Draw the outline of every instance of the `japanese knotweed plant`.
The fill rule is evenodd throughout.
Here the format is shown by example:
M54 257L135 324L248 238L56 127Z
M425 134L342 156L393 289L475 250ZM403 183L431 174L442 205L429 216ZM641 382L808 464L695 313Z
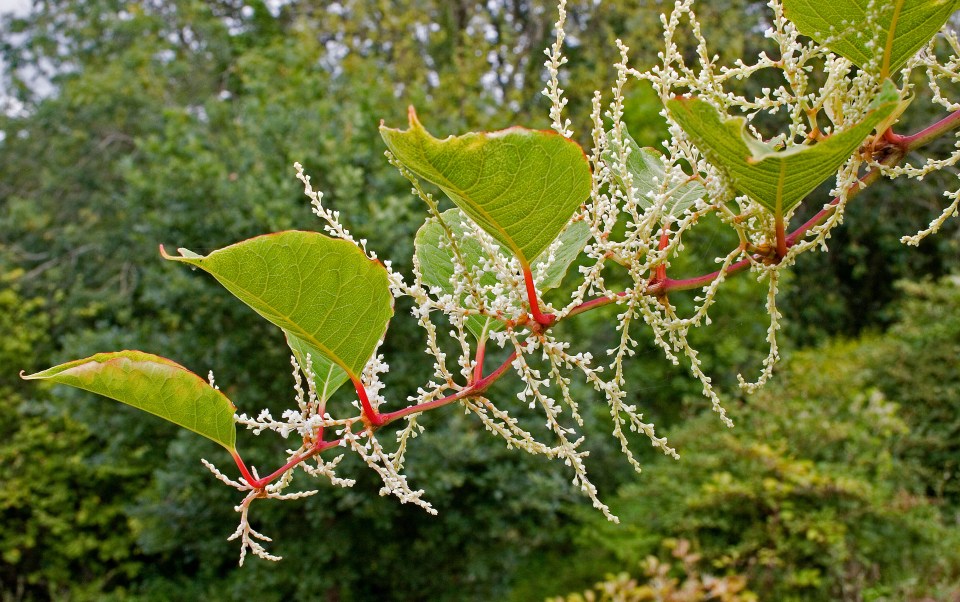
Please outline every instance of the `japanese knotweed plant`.
M235 479L202 460L218 479L243 493L240 525L230 539L241 539L241 564L247 551L272 560L247 518L251 502L257 498L296 499L317 491L288 491L295 469L345 487L354 483L335 472L344 453L357 453L383 480L382 492L435 512L421 491L410 486L402 471L408 442L420 432L419 414L456 403L512 447L564 461L573 472L573 481L610 520L617 521L597 495L584 467L579 402L571 393L571 378L584 379L608 404L613 434L633 467L641 469L628 444L627 431L644 433L665 455L678 456L629 398L623 367L642 330L674 364L686 361L723 424L732 425L688 335L706 322L720 286L735 273L749 271L767 284L769 354L757 379L740 385L750 391L768 380L778 356L777 288L783 273L804 252L823 248L854 195L882 178L920 178L960 162L960 140L948 157L920 159L915 151L960 126L960 106L944 89L960 82L960 39L948 23L960 0L770 0L768 50L753 59L719 66L702 34L691 0L679 0L663 18L664 42L660 64L643 73L628 66L629 49L618 42L620 56L610 97L593 93L589 155L573 140L560 81L566 2L560 1L555 43L545 52L553 132L517 128L437 139L427 131L411 107L407 129L380 126L388 159L409 181L429 213L415 240L412 278L404 277L354 239L297 164L297 174L326 233L287 231L252 238L202 256L185 249L162 257L206 271L252 309L284 331L292 353L295 402L278 420L265 410L252 417L235 406L215 385L167 359L139 351L102 353L23 377L77 386L143 409L220 443L232 455L240 474ZM433 378L402 404L386 398L380 376L389 368L379 352L396 300L409 297L433 365ZM740 243L717 260L718 270L680 280L670 275L671 260L684 250L684 237L711 213L735 232ZM624 89L632 79L651 83L670 128L663 152L637 146L624 125ZM604 305L616 305L616 343L599 359L556 336L553 325ZM268 430L297 441L281 467L265 475L246 465L235 447L237 424L257 434ZM917 133L903 136L892 129L908 107L917 73L924 75L933 97L950 115ZM960 190L946 191L947 207L922 231L902 239L914 246L958 212ZM332 393L349 380L356 392L355 412L335 416L326 405ZM579 258L579 276L565 305L546 305L540 294L559 286ZM490 384L512 371L522 382L515 400L488 397ZM779 72L781 83L752 98L741 92L761 72ZM671 292L700 289L693 311L682 316L671 302ZM539 412L551 436L538 438L517 419L526 412ZM785 125L773 138L760 135L758 117L776 114ZM803 201L823 205L805 224L790 224ZM604 278L615 265L631 279L623 290L609 285ZM442 212L428 185L438 187L456 207ZM832 199L825 203L810 195L824 182L832 182ZM506 360L491 369L483 360L493 345ZM680 40L695 40L696 60L682 54ZM380 432L395 428L396 442L383 446ZM440 340L448 329L454 346Z

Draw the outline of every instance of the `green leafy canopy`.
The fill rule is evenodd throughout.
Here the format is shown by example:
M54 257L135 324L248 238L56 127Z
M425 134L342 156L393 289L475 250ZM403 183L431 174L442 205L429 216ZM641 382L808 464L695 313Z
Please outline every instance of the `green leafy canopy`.
M454 283L455 259L453 250L444 227L445 223L456 239L460 255L467 267L478 265L487 257L481 244L469 234L465 215L458 209L451 209L440 214L444 224L433 218L428 219L418 231L415 240L415 252L424 282L431 287L437 287L445 294L453 294L455 290ZM545 266L543 277L537 281L538 289L542 292L558 287L569 268L591 236L589 225L583 221L573 221L559 236L559 245L554 254L554 261L546 265L547 258L543 256L533 263L532 272L537 274L541 265ZM466 320L466 327L477 339L481 339L485 324L488 331L500 331L504 326L502 321L492 317L473 315ZM496 284L497 278L492 272L483 272L479 285L490 287ZM492 291L486 298L492 302L494 298ZM500 246L500 250L505 256L508 251Z
M797 27L799 31L846 58L861 68L885 78L897 71L933 37L960 6L960 0L783 0L784 13Z
M877 126L903 107L895 87L888 81L863 120L841 132L830 136L813 145L799 145L780 152L753 137L746 131L746 121L739 117L724 119L718 109L709 103L699 99L679 98L668 101L667 106L673 118L693 141L710 162L725 173L738 192L745 194L779 217L783 216L839 168Z
M138 351L122 351L97 354L88 358L65 363L31 375L20 375L26 380L46 380L97 393L156 415L208 438L233 452L236 435L234 420L235 407L231 401L206 381L182 366L162 357Z
M496 132L472 133L440 140L425 131L411 106L409 113L409 129L402 131L381 125L380 132L388 148L401 163L418 176L438 185L453 202L482 228L512 252L526 269L550 245L567 225L574 213L589 195L591 187L591 175L586 156L576 143L553 132L514 127Z
M386 270L380 262L370 259L353 243L312 232L287 231L257 237L217 250L204 257L181 248L179 257L163 254L165 258L199 267L214 276L224 287L266 319L284 330L295 354L303 360L308 352L314 359L314 370L325 381L328 394L348 378L356 381L384 333L394 310Z

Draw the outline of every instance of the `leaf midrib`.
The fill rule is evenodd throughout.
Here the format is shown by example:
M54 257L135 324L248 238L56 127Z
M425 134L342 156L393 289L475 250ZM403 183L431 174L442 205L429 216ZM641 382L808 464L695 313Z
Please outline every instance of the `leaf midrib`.
M303 335L296 333L316 347L335 363L343 369L351 380L359 380L354 371L348 367L339 356L317 340L313 335L302 328L290 316L278 311L274 311L276 315L286 320L296 328L288 329L292 331L299 330ZM228 282L251 297L263 301L264 305L273 309L273 306L263 300L263 298L253 293L233 280L221 275L213 274L217 279L221 279Z
M900 15L905 0L896 0L893 14L887 34L887 38L884 50L883 60L881 68L880 79L882 80L888 77L889 68L892 54L893 45Z
M777 183L776 192L776 203L775 216L777 220L781 220L783 216L783 194L786 176L786 160L779 160L780 166Z
M520 262L523 267L529 268L529 262L525 255L516 244L512 237L499 224L488 212L475 202L471 202L471 207L476 209L484 218L491 225L504 237L508 245ZM466 201L468 192L453 184L445 175L434 167L434 168L443 180L449 184L448 188ZM416 141L422 157L428 158L425 148L423 140ZM432 167L433 161L429 160Z

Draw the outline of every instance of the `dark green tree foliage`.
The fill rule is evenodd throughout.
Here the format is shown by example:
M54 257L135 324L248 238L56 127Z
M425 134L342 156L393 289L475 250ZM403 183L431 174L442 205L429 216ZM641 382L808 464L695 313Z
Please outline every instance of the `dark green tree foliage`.
M848 218L832 237L829 253L812 254L799 262L784 295L784 313L792 318L785 325L788 335L799 344L822 342L833 334L852 336L871 329L889 326L897 316L892 309L902 294L896 283L903 279L938 278L956 269L956 259L960 254L960 239L956 223L945 223L942 236L928 238L918 247L908 247L899 242L900 237L923 228L942 200L940 193L948 184L946 174L938 174L909 188L901 182L892 182L867 192L848 208ZM910 199L894 216L888 208L890 200L895 198Z

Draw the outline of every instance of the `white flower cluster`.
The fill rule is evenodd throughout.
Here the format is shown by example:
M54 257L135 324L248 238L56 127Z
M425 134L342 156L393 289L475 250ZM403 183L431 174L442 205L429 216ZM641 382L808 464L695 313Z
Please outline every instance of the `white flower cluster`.
M545 64L549 75L549 80L547 85L541 93L551 101L550 115L553 129L565 137L573 137L573 132L570 128L572 120L563 118L563 111L568 101L563 96L564 91L560 87L559 77L561 67L568 62L562 51L565 38L566 0L559 0L558 7L558 19L555 25L556 38L554 44L544 51L548 59Z
M953 112L960 110L960 102L949 100L943 91L943 84L954 85L960 84L960 42L956 31L946 28L910 61L905 70L908 74L911 69L924 69L926 77L926 82L933 95L933 101L947 110ZM894 166L876 165L888 177L894 178L903 176L920 181L928 175L938 171L944 171L956 175L957 171L955 167L960 160L960 135L955 140L953 149L947 157L941 159L927 158L919 165L906 164ZM913 235L904 235L900 242L917 247L927 236L937 233L948 219L960 215L960 189L944 192L944 196L952 201L933 219L927 227ZM904 75L904 81L909 81L908 75Z
M769 251L777 244L773 216L749 197L737 193L722 171L708 161L665 108L661 113L669 125L670 138L662 142L666 152L661 159L665 176L648 198L640 199L627 167L631 150L623 141L623 89L629 78L649 82L664 103L680 95L695 96L710 103L723 115L743 117L750 134L764 140L754 121L774 115L783 122L782 131L765 142L772 147L787 151L851 127L864 117L883 82L865 69L853 70L849 61L804 38L785 17L779 0L768 2L774 16L766 36L778 47L775 60L763 51L751 65L739 59L731 66L717 65L718 57L710 52L690 0L676 0L671 13L662 16L665 45L659 65L643 73L627 67L628 50L620 43L621 61L616 65L618 76L609 107L604 113L599 92L593 98L595 190L588 212L596 243L587 250L596 263L584 269L585 281L574 303L581 302L585 293L614 296L599 277L606 258L627 267L635 286L616 300L626 308L619 318L624 333L619 347L613 351L617 369L632 343L626 331L630 322L641 316L653 332L653 339L672 362L684 355L725 424L729 424L709 377L703 373L697 352L686 339L690 329L710 322L708 312L729 268L736 262L748 262L751 270L769 283L766 308L771 320L766 334L770 349L759 378L753 384L740 377L741 386L750 393L767 381L779 356L776 335L780 327L776 298L780 272L792 265L801 252L825 247L832 229L842 222L846 200L860 189L859 174L864 164L890 177L905 175L920 178L930 171L954 165L960 158L960 149L945 160L927 161L922 167L896 166L856 153L838 170L825 219L792 242L784 255L771 262ZM692 316L680 317L667 298L649 290L650 272L660 266L669 266L671 257L683 249L683 236L708 213L714 213L738 234L740 247L717 261L721 266L717 276L705 283ZM664 211L679 186L691 179L699 181L708 195L678 216ZM925 63L932 82L938 77L955 82L956 59L952 57L945 68L933 55L936 38L905 70ZM762 88L758 97L743 95L743 82L763 69L782 72L784 84ZM957 212L957 193L947 193L953 201L925 232L903 239L913 245ZM867 28L878 27L879 11L888 9L885 3L870 2ZM621 241L610 237L617 220L626 220L627 233ZM864 24L838 24L836 36L845 36L854 27L863 32ZM692 39L697 61L690 65L685 51ZM953 33L944 36L955 54L960 47ZM831 123L822 127L814 116L822 111ZM683 165L695 166L692 174L685 173ZM793 209L783 217L788 223ZM910 88L901 91L905 99Z

